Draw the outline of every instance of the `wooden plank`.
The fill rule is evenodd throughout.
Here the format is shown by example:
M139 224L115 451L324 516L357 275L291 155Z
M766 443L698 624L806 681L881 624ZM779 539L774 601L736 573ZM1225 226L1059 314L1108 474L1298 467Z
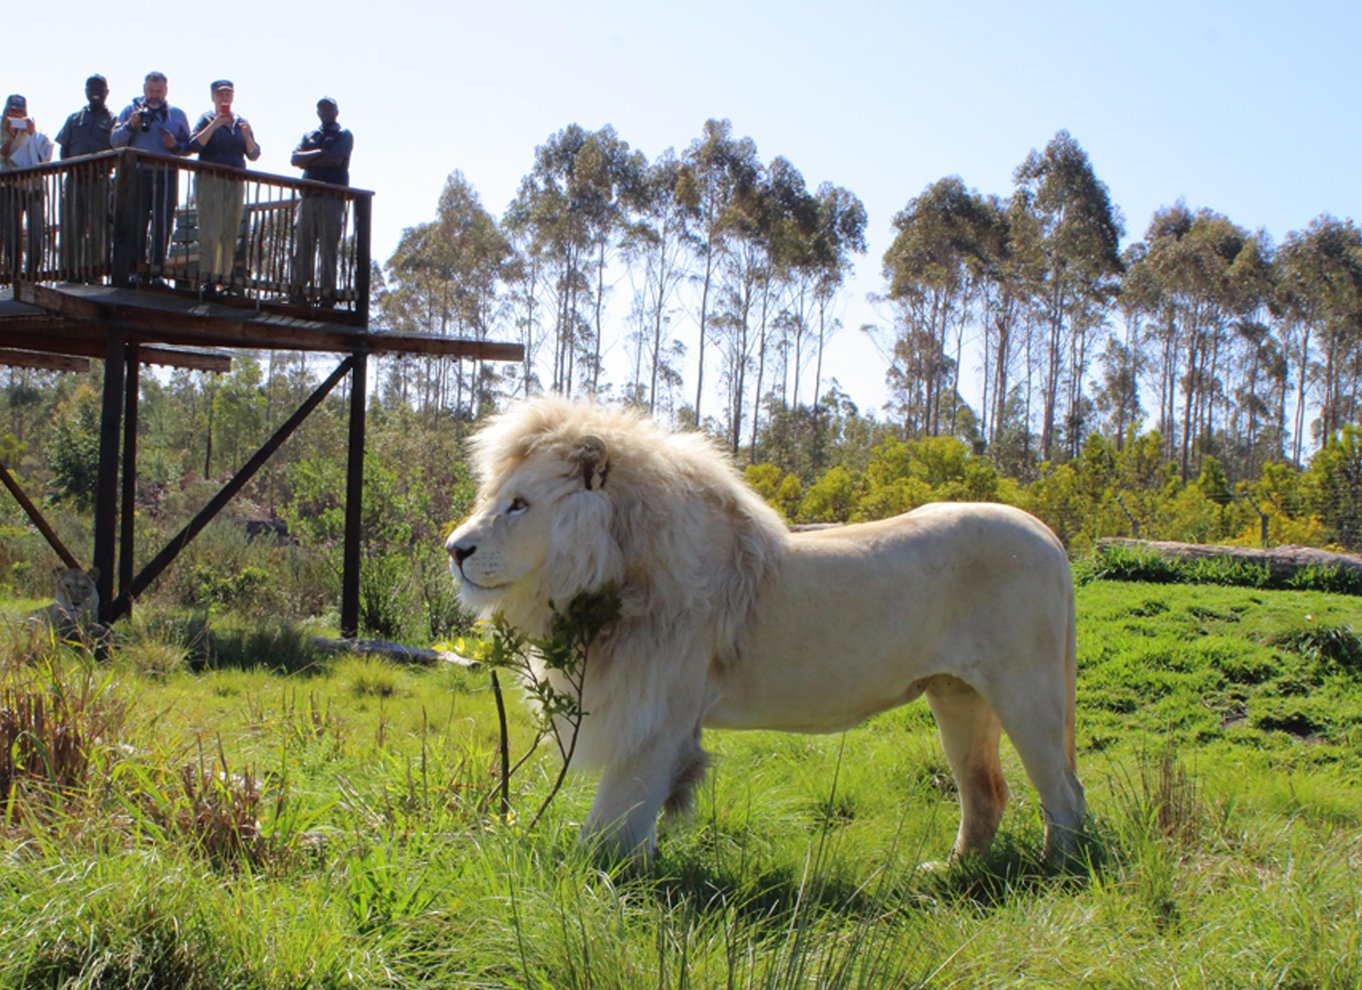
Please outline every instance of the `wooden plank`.
M237 348L340 352L403 353L500 361L522 361L522 344L367 330L262 312L244 312L235 308L164 293L153 293L107 287L71 286L60 289L24 282L17 286L19 301L69 319L108 326L122 326L144 341L190 345L212 345Z
M177 349L152 345L141 345L139 357L141 365L153 365L223 373L229 373L232 369L232 359L230 355L187 349Z
M103 329L85 324L63 327L61 333L11 332L0 322L0 345L26 352L38 352L50 355L66 355L74 358L103 357L105 333ZM142 364L226 373L231 372L231 355L216 352L147 345L140 348L140 360ZM88 361L85 368L59 369L88 371Z
M51 354L0 347L0 365L82 373L87 373L90 367L88 359L60 354Z

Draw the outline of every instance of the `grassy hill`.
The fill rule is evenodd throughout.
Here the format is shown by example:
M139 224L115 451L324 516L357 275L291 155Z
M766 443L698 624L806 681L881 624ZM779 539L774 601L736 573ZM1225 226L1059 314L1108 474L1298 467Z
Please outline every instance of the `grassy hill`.
M1082 866L1057 874L1036 863L1042 833L1034 795L1011 751L1004 758L1014 797L993 853L940 874L915 869L948 851L958 820L954 792L925 703L888 713L845 735L708 734L716 760L693 819L664 828L657 867L646 876L600 871L574 844L591 792L590 780L572 783L533 832L525 822L554 775L550 760L536 758L514 776L516 816L494 814L496 715L485 674L457 669L399 669L373 659L317 659L300 633L153 616L119 632L101 662L10 622L0 680L0 783L6 796L0 876L0 987L930 987L1089 986L1355 987L1362 983L1362 648L1359 598L1321 593L1089 580L1079 588L1078 760L1093 815ZM529 723L515 714L516 746L528 743Z

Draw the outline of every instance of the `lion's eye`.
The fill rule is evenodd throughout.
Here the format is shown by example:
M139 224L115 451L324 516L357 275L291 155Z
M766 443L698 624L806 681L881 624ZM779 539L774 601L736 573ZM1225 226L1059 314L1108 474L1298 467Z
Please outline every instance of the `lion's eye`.
M511 502L508 507L508 514L516 514L524 511L529 508L528 502L524 498L516 497Z

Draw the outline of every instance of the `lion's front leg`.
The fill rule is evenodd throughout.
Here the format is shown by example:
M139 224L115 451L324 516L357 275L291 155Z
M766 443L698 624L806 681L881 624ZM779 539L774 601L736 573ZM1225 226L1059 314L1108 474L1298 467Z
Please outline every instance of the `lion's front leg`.
M704 766L704 755L698 746L698 731L678 738L655 738L606 766L602 773L598 790L583 830L583 841L598 843L611 854L647 861L655 851L657 819L664 806L681 811L688 803L689 794Z

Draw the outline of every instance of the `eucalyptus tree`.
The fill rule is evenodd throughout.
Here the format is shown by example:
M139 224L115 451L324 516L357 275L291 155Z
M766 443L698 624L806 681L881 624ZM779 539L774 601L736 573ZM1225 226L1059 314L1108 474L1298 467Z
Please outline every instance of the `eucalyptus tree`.
M530 232L531 254L549 263L556 301L552 389L570 395L578 384L595 393L600 387L604 302L612 252L622 236L632 204L640 197L645 162L641 154L632 152L609 125L593 133L573 123L536 148L533 171L523 182L510 211L515 223Z
M523 353L519 376L518 391L526 399L542 390L542 382L538 374L539 358L548 335L545 325L546 298L554 295L550 267L530 223L531 199L528 179L524 179L515 197L502 217L502 228L507 236L512 252L507 268L508 306Z
M1108 337L1103 351L1098 358L1101 375L1094 401L1097 410L1105 416L1109 434L1113 438L1116 450L1121 451L1128 433L1137 428L1143 415L1143 410L1140 398L1140 376L1143 366L1143 355L1138 347L1113 337Z
M1278 306L1284 321L1288 349L1296 377L1295 415L1292 458L1298 465L1301 461L1311 385L1319 408L1318 439L1322 442L1359 414L1359 379L1362 375L1362 235L1351 220L1341 221L1326 215L1313 220L1305 231L1289 233L1279 252Z
M825 182L819 186L816 196L815 249L813 253L814 295L818 317L813 398L810 405L819 405L824 355L828 341L840 324L830 319L830 309L852 266L851 255L866 253L865 229L867 222L866 210L861 200L847 189Z
M1027 417L1014 415L1029 394L1013 377L1020 363L1025 361L1028 335L1032 324L1031 290L1040 281L1040 238L1026 227L1035 227L1035 216L1015 203L992 195L984 199L975 250L965 259L971 275L982 346L982 399L984 440L997 454L997 444L1005 429L1029 438Z
M1034 230L1041 261L1036 295L1046 336L1039 356L1043 364L1040 376L1042 411L1041 458L1051 460L1060 416L1061 389L1066 389L1070 414L1083 408L1082 388L1089 360L1092 333L1104 325L1107 307L1116 293L1121 266L1118 250L1123 228L1105 185L1096 176L1087 155L1067 131L1059 131L1042 152L1032 151L1014 173L1016 206L1030 211L1035 218ZM1081 442L1081 429L1069 429L1069 454L1075 455Z
M436 334L486 339L498 315L501 289L508 275L513 252L511 244L464 175L456 170L445 181L434 220L405 230L389 263L385 290L379 297L380 314L386 325L404 329L419 329ZM457 409L467 404L474 414L486 396L480 394L488 371L482 362L475 363L470 380L455 372L453 403ZM426 360L427 405L439 410L446 405L450 364L444 360Z
M1200 452L1216 436L1216 406L1224 407L1231 392L1223 383L1230 368L1234 325L1260 308L1268 283L1266 260L1257 239L1224 217L1205 208L1193 214L1183 202L1155 213L1138 254L1133 256L1127 283L1127 304L1149 313L1151 337L1158 343L1160 431L1170 446L1165 454L1178 459L1183 480L1190 476L1193 446Z
M1229 432L1237 441L1236 473L1241 477L1253 477L1259 474L1264 463L1285 458L1286 406L1288 387L1288 368L1285 350L1267 322L1253 317L1237 319L1232 326L1239 356Z
M623 247L631 273L641 269L641 284L635 290L636 336L633 386L635 401L652 413L657 411L659 382L674 383L677 371L667 363L676 356L669 338L676 293L688 274L687 256L697 245L693 213L677 193L684 176L685 166L669 148L648 166L641 189L636 220L627 229ZM647 387L642 385L646 373Z
M536 148L533 169L523 180L506 219L528 238L530 254L544 262L554 297L553 333L554 337L551 389L569 396L578 380L577 360L583 351L591 353L591 321L586 314L592 297L590 264L595 244L593 219L600 207L589 180L582 184L578 177L579 155L583 155L588 142L589 132L573 123Z
M616 249L626 238L632 217L648 200L647 161L641 152L632 151L627 143L618 137L613 127L607 125L599 131L588 133L573 162L571 187L573 208L583 213L594 256L594 277L591 343L590 351L583 354L587 367L584 382L592 394L600 391L604 332L603 317L607 291L606 276L611 267Z
M948 358L948 337L953 329L959 344L967 316L970 259L977 258L990 218L984 199L966 188L958 177L947 177L929 186L893 218L896 236L883 257L883 273L888 282L888 299L895 305L897 326L893 365L887 379L898 394L900 407L914 419L909 434L935 435L941 431L943 403L947 391L954 400L956 378L942 379L940 372L943 367L958 375L959 358Z
M694 413L696 424L702 422L705 363L713 302L711 296L719 265L731 247L736 214L755 193L760 169L756 147L750 138L734 139L731 121L710 119L703 124L702 134L687 149L683 158L686 167L676 188L678 198L694 216L698 233L696 245L700 291Z

